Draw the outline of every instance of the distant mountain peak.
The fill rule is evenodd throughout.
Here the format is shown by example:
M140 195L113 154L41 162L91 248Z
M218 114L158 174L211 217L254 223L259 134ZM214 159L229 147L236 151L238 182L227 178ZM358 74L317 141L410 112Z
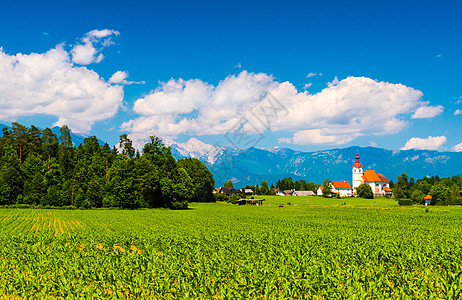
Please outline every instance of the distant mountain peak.
M260 184L260 180L266 180L270 183L275 183L279 179L290 176L294 180L302 179L313 182L322 183L324 179L339 180L351 180L352 172L351 166L353 165L357 150L361 157L361 161L367 169L372 169L395 181L403 172L416 179L422 178L428 175L451 176L459 174L462 169L462 152L443 152L424 150L400 150L394 151L381 148L352 146L346 148L322 150L311 152L296 151L289 148L272 147L252 148L241 150L229 147L215 146L201 142L194 137L184 143L170 142L174 156L178 158L190 157L197 158L204 162L213 173L218 186L231 179L236 180L243 186L247 184Z

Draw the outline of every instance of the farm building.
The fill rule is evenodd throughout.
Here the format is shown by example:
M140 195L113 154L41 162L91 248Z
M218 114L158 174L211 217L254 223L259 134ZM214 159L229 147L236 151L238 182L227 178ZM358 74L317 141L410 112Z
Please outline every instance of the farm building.
M295 191L291 194L294 196L315 196L315 193L312 191Z

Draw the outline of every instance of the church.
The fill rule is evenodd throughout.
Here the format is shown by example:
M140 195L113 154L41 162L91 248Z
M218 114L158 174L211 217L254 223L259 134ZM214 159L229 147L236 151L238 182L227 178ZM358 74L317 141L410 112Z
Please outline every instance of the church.
M381 174L377 174L374 170L367 170L363 172L363 167L359 160L359 155L357 151L355 163L352 168L352 173L353 193L356 194L356 188L362 183L367 183L371 188L375 196L381 196L390 195L392 191L389 186L389 180L385 176Z

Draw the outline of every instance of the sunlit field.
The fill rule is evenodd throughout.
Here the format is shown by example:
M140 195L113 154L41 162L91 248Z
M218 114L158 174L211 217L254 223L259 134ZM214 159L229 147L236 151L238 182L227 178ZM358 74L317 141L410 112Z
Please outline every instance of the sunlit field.
M160 209L142 210L58 210L0 209L0 298L99 298L108 297L168 299L188 298L205 299L225 299L352 298L356 299L455 298L462 296L462 210L457 207L398 207L392 199L344 199L326 199L319 197L266 197L266 206L240 206L223 203L193 203L188 210L176 211Z

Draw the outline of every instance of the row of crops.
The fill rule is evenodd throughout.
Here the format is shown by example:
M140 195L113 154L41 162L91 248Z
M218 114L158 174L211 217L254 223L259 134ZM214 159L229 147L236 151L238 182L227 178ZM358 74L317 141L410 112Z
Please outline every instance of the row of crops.
M266 299L313 298L323 299L332 298L457 298L462 296L462 210L458 208L433 208L428 212L420 208L373 208L286 206L243 207L217 203L191 205L192 209L182 211L156 210L93 210L85 211L0 209L0 296L32 298L77 298L106 297L172 299L184 298L217 299L262 298Z

